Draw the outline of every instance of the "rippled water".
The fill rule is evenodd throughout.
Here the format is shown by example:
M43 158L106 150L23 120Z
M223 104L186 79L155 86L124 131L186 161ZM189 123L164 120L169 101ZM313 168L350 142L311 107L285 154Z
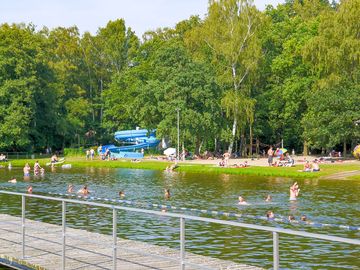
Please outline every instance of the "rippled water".
M293 183L291 179L229 175L196 174L184 173L170 173L158 171L122 169L100 169L88 168L66 170L58 169L54 172L49 172L43 177L34 178L24 181L21 169L5 170L0 171L0 189L23 192L30 183L34 188L34 193L48 195L48 192L65 193L68 182L74 184L77 190L85 183L96 197L117 198L120 190L125 190L127 200L133 200L138 202L165 203L174 206L242 213L250 215L265 216L266 210L273 210L276 216L286 219L287 215L294 215L297 219L304 214L313 222L360 226L360 181L326 180L298 180L301 190L299 200L295 202L289 202L289 186ZM186 251L268 268L272 267L272 233L192 221L186 221ZM360 269L360 247L351 245L284 235L280 235L280 264L282 269ZM154 244L179 247L179 221L174 219L120 211L118 215L118 235L125 238L149 242ZM68 226L111 234L112 211L103 209L74 205L68 207ZM34 219L61 225L61 204L32 199L27 201L27 217ZM284 222L270 222L246 217L242 222L287 228L334 235L349 238L360 239L360 232L334 228L320 228ZM0 213L20 215L20 198L0 195ZM237 206L237 199L240 194L251 204L247 206ZM163 188L171 188L171 199L165 201ZM265 204L264 199L268 193L273 196L273 202ZM15 176L18 180L18 184L11 184L6 181ZM185 213L195 215L194 211Z

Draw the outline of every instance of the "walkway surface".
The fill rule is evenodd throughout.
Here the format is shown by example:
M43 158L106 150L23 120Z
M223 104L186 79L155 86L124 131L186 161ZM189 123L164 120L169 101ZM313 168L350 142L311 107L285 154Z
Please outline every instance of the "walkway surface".
M112 269L113 262L112 255L112 236L66 227L66 269ZM24 261L33 265L37 265L47 269L61 269L62 253L62 227L60 226L26 219L25 257ZM179 269L179 250L166 247L158 246L136 241L128 240L117 238L117 269ZM5 255L11 258L20 259L22 253L21 238L21 218L2 214L0 214L0 255ZM232 262L194 254L186 252L186 262L201 265L206 269L251 270L261 269L261 268L234 263ZM186 265L185 269L199 269L198 267ZM170 260L159 257L164 256L174 259ZM146 256L140 253L157 256Z
M355 170L353 171L349 171L341 172L325 176L321 177L321 179L325 179L342 180L346 180L348 177L358 175L360 174L360 170Z

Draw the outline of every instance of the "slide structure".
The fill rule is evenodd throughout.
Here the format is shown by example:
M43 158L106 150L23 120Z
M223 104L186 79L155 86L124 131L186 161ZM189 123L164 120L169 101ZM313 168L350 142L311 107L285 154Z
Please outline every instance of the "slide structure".
M139 159L144 157L144 153L141 153L141 149L147 149L151 147L156 147L160 142L155 136L155 130L150 132L146 129L138 129L136 130L128 130L120 131L116 132L114 136L116 141L121 143L128 144L120 147L113 145L103 145L101 151L98 152L104 154L107 148L111 152L111 157L120 158L124 158Z

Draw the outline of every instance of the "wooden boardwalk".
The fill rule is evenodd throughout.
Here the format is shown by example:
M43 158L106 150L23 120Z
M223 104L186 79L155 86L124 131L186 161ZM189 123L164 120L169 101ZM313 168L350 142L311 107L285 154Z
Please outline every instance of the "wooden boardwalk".
M66 269L112 269L113 262L112 253L112 236L66 227ZM26 219L26 240L25 257L24 261L33 265L41 266L45 269L61 269L62 249L62 230L61 226L30 220ZM117 253L117 269L147 269L167 269L171 270L180 268L179 257L179 250L166 247L153 245L137 241L122 239L118 238L117 241L118 248ZM11 258L15 258L20 259L22 250L21 241L21 218L0 214L0 255L5 255ZM186 252L186 262L201 265L206 269L251 270L261 269L261 268L234 263L232 262L194 254ZM186 265L185 269L199 269L198 267L190 266ZM140 252L151 254L156 256L146 256L138 253ZM170 257L175 260L160 258L162 256Z

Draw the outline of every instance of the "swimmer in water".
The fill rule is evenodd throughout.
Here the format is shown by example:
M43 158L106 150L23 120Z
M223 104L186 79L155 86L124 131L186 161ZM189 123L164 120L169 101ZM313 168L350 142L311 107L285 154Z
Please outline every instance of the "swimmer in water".
M295 201L297 198L299 194L300 190L298 185L296 181L290 188L290 199L291 201Z
M300 219L301 221L306 222L307 220L307 219L306 215L302 215Z
M73 193L74 191L74 185L70 184L69 183L67 190L68 193Z
M120 191L119 194L120 197L123 198L125 197L125 195L124 191Z
M165 189L164 191L164 195L165 199L170 199L171 195L170 194L170 189Z
M271 202L272 200L272 198L270 194L269 193L265 199L265 202Z
M44 175L45 173L45 169L44 168L40 168L40 175Z
M289 215L291 216L288 216L288 221L291 222L295 221L295 217L293 215Z
M273 211L267 211L266 215L269 220L275 219L273 218L275 217Z
M248 204L242 196L239 196L238 199L238 204L241 205L248 205Z
M17 180L14 178L8 181L10 183L17 183Z
M90 193L86 184L82 189L77 192L84 195L88 195Z
M28 163L26 163L23 169L24 176L30 176L31 167L30 166Z
M32 193L33 191L33 187L30 185L27 189L28 194L29 193Z

